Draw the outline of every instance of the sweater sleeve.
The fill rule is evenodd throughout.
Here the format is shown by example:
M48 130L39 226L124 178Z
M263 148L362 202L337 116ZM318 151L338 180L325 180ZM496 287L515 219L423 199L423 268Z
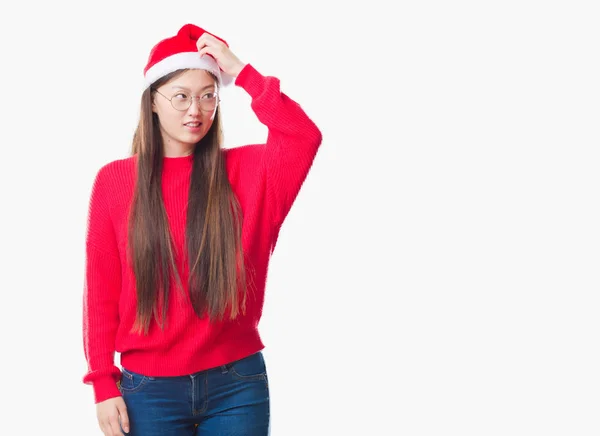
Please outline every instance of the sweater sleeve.
M109 203L110 195L107 184L107 166L99 171L93 184L89 205L85 250L86 255L83 300L83 329L84 351L88 366L88 370L83 379L84 384L92 384L96 403L121 395L117 385L120 375L120 370L114 363L116 333L119 323L118 306L121 282L121 266L113 223L110 217Z
M235 80L235 84L243 88L252 97L251 106L259 121L269 129L262 162L262 168L265 172L266 190L273 223L276 229L280 227L292 206L295 199L308 174L322 140L322 134L316 125L296 102L280 91L280 81L275 77L262 75L250 64L246 64Z

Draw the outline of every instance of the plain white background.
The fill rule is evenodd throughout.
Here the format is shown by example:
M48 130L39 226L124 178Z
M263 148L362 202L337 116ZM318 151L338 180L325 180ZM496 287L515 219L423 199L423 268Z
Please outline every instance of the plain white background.
M600 224L598 12L591 1L399 2L393 11L379 2L259 1L110 2L23 2L2 6L0 17L2 59L0 93L2 148L0 160L1 354L2 434L98 435L92 389L80 382L85 372L81 333L85 225L91 183L99 166L127 155L137 119L143 69L150 47L189 21L225 38L237 55L264 74L280 77L283 91L300 104L323 131L324 140L312 170L284 226L270 267L265 309L261 325L271 386L273 435L486 435L599 435L600 427L599 281ZM223 110L226 147L265 140L266 128L255 119L247 94L239 88L223 91Z

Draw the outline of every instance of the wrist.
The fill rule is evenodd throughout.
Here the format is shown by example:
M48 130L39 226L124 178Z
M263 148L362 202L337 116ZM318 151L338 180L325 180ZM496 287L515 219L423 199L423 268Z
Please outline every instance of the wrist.
M246 65L245 63L241 62L239 62L237 66L235 68L233 73L233 77L237 77L239 75Z

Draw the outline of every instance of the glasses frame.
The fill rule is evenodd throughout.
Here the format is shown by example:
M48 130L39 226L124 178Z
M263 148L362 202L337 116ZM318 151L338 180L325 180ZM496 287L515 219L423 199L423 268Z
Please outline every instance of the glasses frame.
M216 109L219 105L221 100L220 99L218 92L214 92L217 96L215 106L213 109L207 110L202 108L201 103L201 96L189 96L189 102L188 106L184 109L179 109L174 106L173 100L174 96L169 98L157 90L158 89L153 88L153 92L154 91L162 96L170 102L172 107L176 110L182 112L188 111L192 104L194 99L198 98L197 106L201 111L206 112L210 112Z

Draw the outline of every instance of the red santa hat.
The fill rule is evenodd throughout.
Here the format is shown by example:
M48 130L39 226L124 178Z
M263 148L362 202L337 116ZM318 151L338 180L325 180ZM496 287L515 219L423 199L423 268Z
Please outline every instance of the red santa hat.
M144 81L146 89L157 80L166 75L179 69L202 69L213 73L218 79L221 86L227 86L233 82L233 78L221 70L214 58L210 55L206 54L199 56L196 43L200 36L206 32L217 38L228 46L227 42L221 38L199 27L192 24L184 24L176 35L162 40L153 47L149 55L147 64L144 69Z

